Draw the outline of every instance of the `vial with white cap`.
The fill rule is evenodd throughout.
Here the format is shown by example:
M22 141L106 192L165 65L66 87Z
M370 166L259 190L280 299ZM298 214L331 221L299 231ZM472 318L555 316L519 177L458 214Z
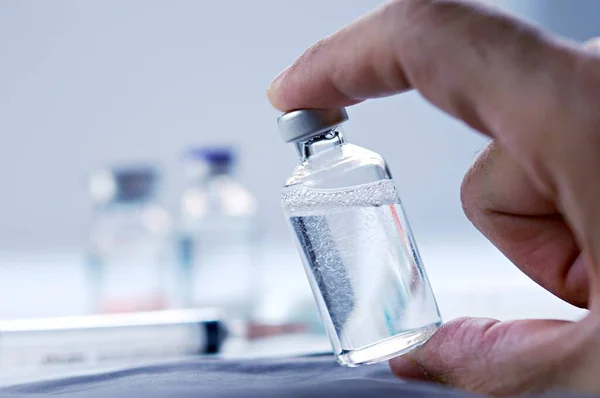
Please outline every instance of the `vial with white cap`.
M137 165L124 165L98 170L90 176L89 184L90 194L93 204L93 218L90 225L87 249L88 271L92 312L105 313L147 311L162 310L179 306L180 302L175 284L177 272L173 255L172 239L173 219L161 204L159 198L160 172L154 165Z
M383 361L407 352L421 345L435 332L442 322L435 299L402 207L397 189L385 160L375 152L347 143L340 127L348 118L346 111L342 109L307 109L288 112L278 119L279 128L284 141L295 145L301 160L282 191L282 204L289 222L324 324L329 336L334 353L341 365L356 366Z

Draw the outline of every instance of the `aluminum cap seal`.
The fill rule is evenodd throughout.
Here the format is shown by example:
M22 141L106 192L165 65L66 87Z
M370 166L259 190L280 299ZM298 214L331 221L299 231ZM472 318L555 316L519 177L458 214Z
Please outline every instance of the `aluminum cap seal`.
M278 125L282 138L286 143L302 140L306 140L312 137L332 129L348 120L347 111L343 108L335 109L304 109L292 111L284 114L278 118Z

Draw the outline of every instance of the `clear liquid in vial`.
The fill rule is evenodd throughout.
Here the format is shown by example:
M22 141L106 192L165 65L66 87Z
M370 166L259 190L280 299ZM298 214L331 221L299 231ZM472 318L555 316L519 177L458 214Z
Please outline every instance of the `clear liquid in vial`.
M382 361L406 352L425 342L441 323L438 308L401 206L393 180L382 180L377 182L352 187L341 190L328 190L294 186L285 188L282 194L282 202L293 231L296 235L303 262L323 320L339 362L349 366L354 366Z

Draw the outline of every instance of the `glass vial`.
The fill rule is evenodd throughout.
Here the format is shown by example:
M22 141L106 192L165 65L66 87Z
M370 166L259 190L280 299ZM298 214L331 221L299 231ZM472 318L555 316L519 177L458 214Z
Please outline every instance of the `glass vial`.
M439 327L441 320L437 305L401 204L397 189L384 159L375 152L347 143L340 127L348 118L344 109L298 110L284 114L277 120L284 141L295 145L301 160L282 191L282 204L290 225L323 321L338 362L347 366L355 366L383 361L407 352L424 343Z
M94 210L88 247L88 271L93 312L98 313L108 313L159 310L178 306L174 295L175 265L173 254L172 229L172 217L155 199L159 175L153 166L139 166L126 166L98 171L91 176L89 188Z
M185 279L181 288L186 292L188 306L199 307L211 306L223 309L230 318L242 321L250 320L255 305L257 266L257 258L259 247L259 233L257 216L258 206L256 198L236 179L234 171L236 160L234 151L228 147L196 147L188 150L185 155L186 186L181 197L180 219L179 257Z

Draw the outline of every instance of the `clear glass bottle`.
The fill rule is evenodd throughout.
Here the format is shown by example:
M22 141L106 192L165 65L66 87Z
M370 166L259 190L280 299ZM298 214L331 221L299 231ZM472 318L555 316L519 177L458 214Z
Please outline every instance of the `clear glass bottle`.
M251 318L255 303L257 276L256 272L259 234L257 215L258 206L255 197L238 182L234 176L235 153L229 147L200 147L190 149L185 155L185 164L187 183L181 198L179 255L186 281L183 289L186 293L188 305L197 307L214 306L221 308L233 319L246 321Z
M403 354L424 343L437 329L441 323L439 311L410 229L405 217L397 190L386 163L379 154L346 142L340 126L348 118L344 109L298 110L281 115L278 122L284 141L294 143L300 156L301 162L288 180L282 192L282 204L295 238L312 289L335 354L341 364L351 366L374 363Z
M93 312L106 313L159 310L178 306L176 299L174 286L176 267L173 255L172 226L172 217L156 200L156 191L159 175L153 166L125 166L101 171L92 174L89 187L94 208L93 221L91 226L88 253L91 299Z

